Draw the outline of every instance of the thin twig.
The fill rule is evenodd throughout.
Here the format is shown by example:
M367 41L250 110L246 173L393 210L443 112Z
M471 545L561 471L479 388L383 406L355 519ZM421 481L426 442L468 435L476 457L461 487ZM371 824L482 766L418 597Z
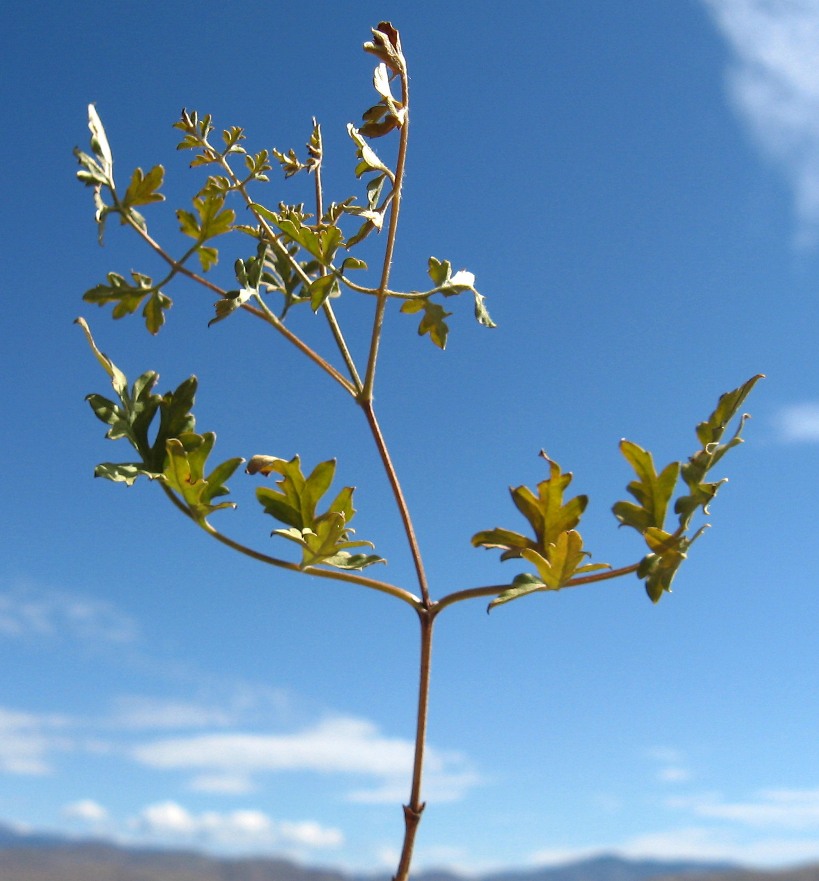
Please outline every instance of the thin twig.
M395 245L406 163L409 128L409 97L408 78L406 67L402 65L401 75L402 105L404 114L400 130L399 146L396 164L393 197L390 207L390 219L379 291L375 312L367 367L363 390L361 394L362 399L367 401L372 400L376 366L386 306L388 299L387 293Z

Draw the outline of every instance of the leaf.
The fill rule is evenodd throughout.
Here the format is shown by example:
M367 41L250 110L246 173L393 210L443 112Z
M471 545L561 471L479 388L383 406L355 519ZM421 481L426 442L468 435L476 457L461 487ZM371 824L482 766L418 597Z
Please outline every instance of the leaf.
M317 229L304 224L296 212L292 211L278 213L271 211L264 206L252 202L250 207L280 230L286 238L299 245L311 254L325 267L329 267L337 250L343 243L343 234L339 227L332 225L319 225Z
M624 439L620 443L621 452L637 474L638 480L630 482L626 488L637 501L638 505L625 501L617 502L612 509L620 524L632 527L642 534L650 527L663 528L668 505L676 485L680 469L680 462L672 462L658 475L656 471L651 453L632 442Z
M93 105L88 105L88 125L91 132L91 146L93 157L75 147L74 154L82 168L77 173L77 178L87 186L92 186L95 209L95 220L98 225L98 241L102 245L106 218L109 214L117 209L106 203L102 196L103 186L114 193L113 166L113 158L104 129Z
M454 296L467 291L472 292L474 299L474 314L476 319L481 325L491 328L497 327L485 305L485 297L476 290L474 274L466 270L460 270L453 274L451 263L445 260L441 261L434 257L430 257L428 261L428 274L438 290L445 296Z
M546 590L546 586L537 576L527 573L523 573L514 578L511 587L503 591L494 599L488 605L487 612L489 612L496 606L504 604L525 595Z
M393 173L379 158L375 152L366 141L358 129L351 124L347 124L347 130L349 135L356 145L356 154L360 161L356 167L355 174L357 178L369 172L382 172L392 180L394 179Z
M164 168L159 165L154 167L145 175L140 167L134 170L129 186L122 201L124 208L129 209L136 205L144 205L164 201L165 197L158 191L164 180Z
M398 32L390 22L380 22L377 27L372 29L373 41L365 43L363 47L365 51L374 55L382 61L395 73L400 73L405 70L406 64L401 49L400 38Z
M195 519L203 520L216 510L235 507L235 503L227 502L212 504L212 500L230 493L225 482L245 460L238 458L229 459L216 467L205 477L205 464L215 442L215 435L212 431L201 435L191 432L186 432L177 437L169 438L166 443L167 456L163 471L159 478L167 487L179 495Z
M91 133L91 147L107 180L113 182L113 157L103 125L93 104L88 104L88 126Z
M742 443L741 433L748 418L747 414L740 415L734 435L726 442L721 442L727 426L736 415L750 392L763 375L756 375L739 387L721 396L715 409L706 421L699 424L696 429L697 436L702 445L681 468L682 478L690 490L689 494L677 499L674 510L679 516L680 527L687 528L696 510L700 507L705 514L709 514L708 505L726 479L708 483L705 478L710 469L732 448Z
M74 323L80 326L95 356L111 379L114 390L119 395L127 389L127 380L125 376L113 363L110 359L99 350L94 340L89 327L84 318L78 317Z
M107 284L99 284L85 292L83 299L87 302L102 306L108 303L115 303L112 313L114 320L135 312L145 302L143 313L147 328L152 334L156 334L164 323L164 311L172 306L172 300L154 286L151 278L143 274L132 271L133 284L127 282L123 276L113 272L107 274Z
M641 562L636 575L645 581L645 589L652 602L656 604L665 592L671 592L671 585L680 566L687 556L687 549L702 532L702 529L690 540L678 534L672 535L655 527L649 527L643 535L651 551Z
M572 479L572 473L562 473L560 466L541 451L540 455L549 465L550 477L537 485L537 495L525 485L510 489L510 493L517 508L529 522L535 538L528 538L515 532L498 528L477 533L472 538L472 546L504 549L500 560L522 557L524 549L530 549L549 559L549 548L556 543L561 534L575 529L588 503L588 496L580 495L564 502L564 494Z
M332 274L317 277L309 286L308 291L310 295L311 307L316 313L328 298L340 296L340 289L337 277Z
M116 482L122 482L129 486L133 485L136 479L142 475L150 479L158 478L158 474L145 470L140 463L102 463L97 465L94 471L94 477L104 478Z
M411 314L424 311L417 331L420 336L428 334L433 343L441 349L445 349L449 329L445 319L453 314L445 311L443 307L427 298L417 298L404 301L401 307L401 312Z
M153 392L160 376L153 370L142 374L129 389L126 376L97 348L86 322L77 318L95 355L110 377L117 401L97 394L88 395L86 399L97 417L109 427L106 437L113 440L125 438L136 451L142 461L132 467L132 462L121 465L106 464L98 468L98 476L128 483L142 474L157 476L164 471L167 441L193 431L196 422L192 412L197 386L196 377L190 377L179 385L175 391L159 395ZM159 413L159 425L152 440L152 424Z
M298 455L288 461L272 456L257 455L251 458L246 470L250 474L281 474L276 490L261 486L255 494L266 512L289 528L273 530L273 534L297 543L302 549L301 567L324 565L345 569L358 569L384 560L373 555L350 555L347 549L355 547L374 547L369 541L349 540L353 530L348 526L355 513L352 502L354 487L344 487L324 513L318 514L316 510L318 503L328 490L335 475L335 459L319 463L307 478L302 472Z
M181 209L176 212L182 232L195 240L198 245L197 252L203 271L207 271L219 261L216 248L203 246L205 241L231 231L235 220L235 212L231 209L224 208L225 193L209 192L205 195L194 197L193 204L197 214Z
M589 555L583 548L582 538L574 529L559 534L555 542L550 544L546 556L528 547L521 552L522 557L535 565L538 571L537 575L525 573L515 577L511 588L502 592L489 605L489 610L495 606L532 593L550 590L558 590L570 584L574 577L605 569L612 568L607 564L590 564L583 562Z

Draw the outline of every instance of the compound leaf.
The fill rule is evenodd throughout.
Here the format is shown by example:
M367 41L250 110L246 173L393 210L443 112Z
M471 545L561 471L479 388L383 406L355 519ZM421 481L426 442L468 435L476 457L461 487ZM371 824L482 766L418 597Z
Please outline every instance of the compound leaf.
M273 534L297 543L302 549L301 568L323 564L344 569L359 569L377 562L385 562L378 556L361 554L350 555L347 548L373 546L370 542L350 539L353 530L348 526L355 513L352 501L354 487L344 487L323 513L317 513L318 503L329 489L335 474L336 461L332 460L319 463L308 476L303 475L299 455L288 461L272 456L253 456L246 469L249 474L281 474L275 488L259 487L256 494L266 513L285 524L289 528L273 530Z

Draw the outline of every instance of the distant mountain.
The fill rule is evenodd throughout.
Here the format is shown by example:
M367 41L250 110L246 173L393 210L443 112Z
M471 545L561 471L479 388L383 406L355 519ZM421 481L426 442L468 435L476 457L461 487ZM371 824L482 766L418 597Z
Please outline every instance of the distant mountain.
M703 875L720 873L740 868L735 864L724 862L667 861L651 860L633 860L611 855L602 855L579 861L545 868L497 873L485 877L482 881L644 881L671 876Z
M251 858L237 859L217 858L194 852L129 848L98 841L79 841L42 834L30 835L0 824L0 881L388 881L388 876L360 878L329 870L313 869L275 858ZM476 881L650 881L698 881L819 881L819 865L775 872L748 870L731 864L680 861L629 860L615 856L601 856L549 868L493 873ZM465 881L460 876L444 871L431 871L415 875L415 881Z

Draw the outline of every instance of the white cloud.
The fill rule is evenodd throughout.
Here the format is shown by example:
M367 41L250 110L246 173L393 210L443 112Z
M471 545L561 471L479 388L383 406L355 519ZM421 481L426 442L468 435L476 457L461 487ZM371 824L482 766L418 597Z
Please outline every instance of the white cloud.
M84 799L65 805L61 811L62 815L69 819L90 823L97 823L105 821L108 817L108 812L102 805L90 799Z
M0 773L7 773L19 775L43 775L50 772L49 753L55 749L66 748L67 741L57 733L67 723L59 716L40 716L0 707Z
M793 192L799 229L796 243L803 245L815 244L819 236L819 67L816 63L816 48L819 43L819 4L814 0L702 0L718 28L733 50L734 57L728 80L729 93L739 115L748 125L754 139L762 151L784 174Z
M191 784L200 789L224 781L248 781L251 775L262 772L305 771L324 774L363 775L378 780L376 787L352 792L349 799L360 802L378 802L404 799L412 766L414 747L410 740L383 736L375 725L366 720L335 716L312 727L289 734L211 733L182 738L161 739L134 747L131 756L143 765L158 769L202 771ZM455 800L479 780L460 755L428 748L426 760L428 791L437 794L439 800Z
M263 812L254 810L238 810L226 813L210 812L194 814L175 802L167 801L146 806L131 823L132 827L154 839L176 842L195 842L206 845L227 846L234 848L245 846L323 848L335 848L343 845L344 837L338 829L323 826L313 821L276 821Z
M137 696L125 696L117 700L111 722L116 728L135 729L178 729L229 725L233 720L232 715L222 708L197 704L191 702L160 699Z
M777 415L776 422L780 439L786 442L819 442L819 402L807 402L802 404L792 405L781 409Z
M815 829L819 834L819 788L805 790L764 790L757 793L755 798L746 801L726 802L711 797L687 802L691 808L698 816L734 821L743 825L766 828L777 827L787 829Z
M134 622L118 610L110 603L75 594L39 588L28 585L14 587L0 593L0 637L48 637L63 636L75 639L112 643L132 642L136 635L136 627Z

